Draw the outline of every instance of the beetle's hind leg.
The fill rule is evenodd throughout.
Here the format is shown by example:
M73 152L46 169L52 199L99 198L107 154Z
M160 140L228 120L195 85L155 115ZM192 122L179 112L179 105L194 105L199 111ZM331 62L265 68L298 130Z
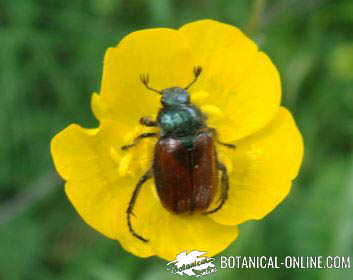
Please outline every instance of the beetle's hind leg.
M209 211L204 212L205 215L211 214L216 212L222 208L228 197L229 185L229 179L227 170L226 166L222 163L221 162L217 162L217 168L222 172L221 179L221 194L220 201L219 205L215 208Z
M134 215L133 213L133 209L136 203L137 198L140 191L144 183L153 176L151 168L141 177L136 185L135 189L130 200L128 207L126 211L127 217L127 222L128 228L131 234L135 237L144 242L148 242L148 240L143 237L134 231L134 230L131 223L131 214Z
M158 137L159 135L158 133L154 133L150 132L151 133L143 133L139 135L134 139L132 144L125 145L121 147L122 150L126 150L138 144L142 139L152 137Z

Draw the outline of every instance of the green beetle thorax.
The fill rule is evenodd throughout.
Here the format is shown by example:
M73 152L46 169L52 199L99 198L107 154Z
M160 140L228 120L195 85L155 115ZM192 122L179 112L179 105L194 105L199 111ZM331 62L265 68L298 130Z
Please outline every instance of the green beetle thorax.
M158 122L161 132L161 136L178 136L191 135L195 134L200 128L204 127L204 122L205 118L202 114L200 110L195 106L190 104L191 105L177 105L165 107L160 110L158 117Z

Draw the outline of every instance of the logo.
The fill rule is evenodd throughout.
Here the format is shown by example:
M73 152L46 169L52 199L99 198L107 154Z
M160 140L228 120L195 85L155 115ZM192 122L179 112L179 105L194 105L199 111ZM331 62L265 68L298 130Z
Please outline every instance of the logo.
M199 250L194 250L189 253L186 251L179 253L176 257L176 259L168 263L167 264L167 270L174 274L185 275L189 276L198 277L216 272L217 270L215 265L213 264L214 258L209 258L205 256L201 257L203 255L208 252L197 251Z

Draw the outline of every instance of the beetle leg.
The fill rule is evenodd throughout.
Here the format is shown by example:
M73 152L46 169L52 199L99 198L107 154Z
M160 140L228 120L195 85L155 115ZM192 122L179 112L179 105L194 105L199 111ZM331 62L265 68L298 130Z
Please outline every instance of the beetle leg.
M125 145L121 147L122 150L126 150L134 146L139 143L141 139L146 138L153 137L157 137L160 135L157 133L144 133L139 135L134 139L132 144Z
M133 209L136 203L137 198L140 191L143 185L148 179L152 178L152 170L150 169L141 177L140 178L135 188L126 211L127 217L127 222L128 228L131 234L135 237L144 242L148 242L148 240L136 233L133 228L131 222L131 215L132 215L136 216L133 214Z
M207 127L206 130L207 131L213 134L217 143L224 146L229 148L234 149L236 148L236 145L228 143L221 142L218 137L218 134L216 129L214 128Z
M215 208L212 210L203 213L206 215L214 213L222 208L228 197L229 183L229 179L226 166L222 163L221 162L217 162L217 168L222 171L221 180L221 186L222 190L221 191L221 195L220 199L221 201L219 205Z
M156 121L154 121L151 119L149 118L151 117L142 117L139 122L141 122L139 123L148 127L154 127L158 126Z

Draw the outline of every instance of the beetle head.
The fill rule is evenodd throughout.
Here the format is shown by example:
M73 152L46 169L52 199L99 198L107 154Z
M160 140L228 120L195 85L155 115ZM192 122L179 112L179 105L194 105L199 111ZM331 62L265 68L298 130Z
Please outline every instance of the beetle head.
M172 106L185 104L189 104L190 102L190 97L186 90L182 88L178 87L170 87L172 88L168 88L161 91L162 96L161 98L161 102L163 106Z
M144 84L147 89L155 92L162 95L161 102L163 106L174 106L179 105L186 104L190 103L190 97L187 91L197 80L202 71L202 69L200 66L196 66L193 71L194 77L194 78L185 88L175 87L167 88L161 91L157 89L153 88L149 86L149 78L148 74L141 74L140 77L141 82Z

